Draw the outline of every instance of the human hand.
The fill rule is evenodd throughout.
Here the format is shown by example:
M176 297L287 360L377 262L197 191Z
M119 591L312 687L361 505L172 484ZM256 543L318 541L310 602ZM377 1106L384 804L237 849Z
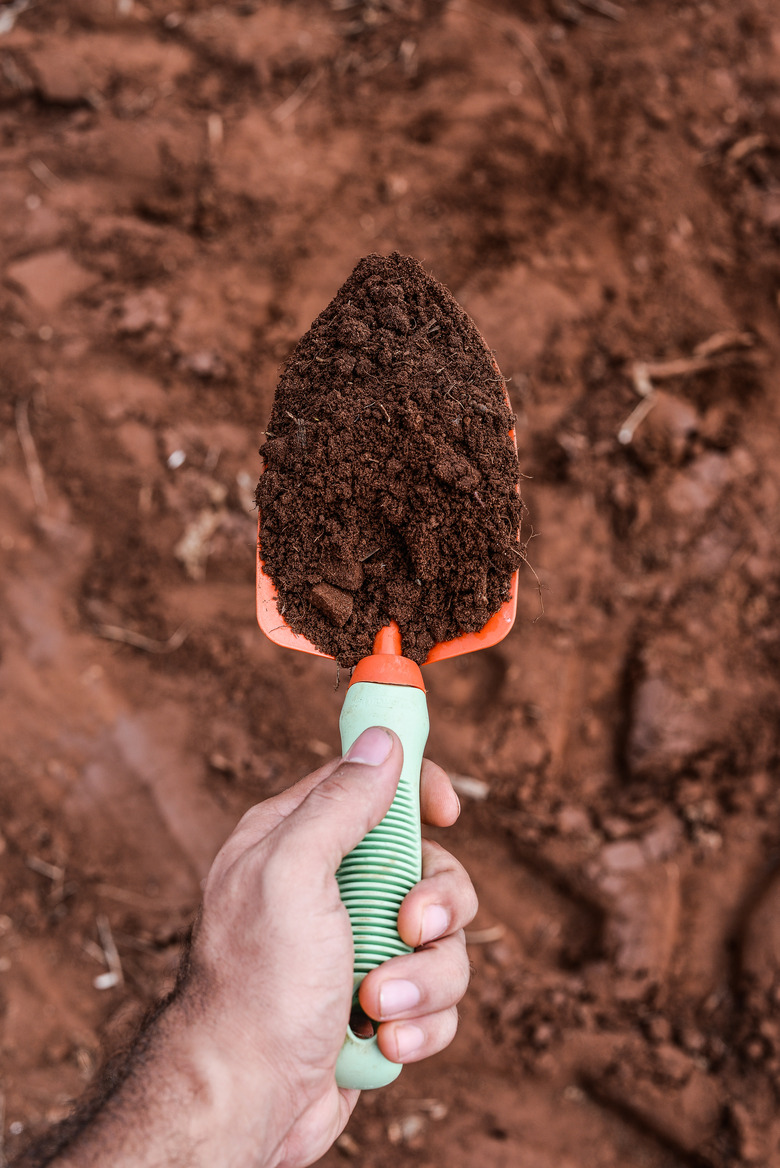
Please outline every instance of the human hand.
M272 1165L294 1168L311 1163L324 1153L344 1127L360 1093L336 1088L334 1069L348 1023L352 990L352 941L349 921L334 876L340 861L385 814L396 790L403 753L397 736L375 727L360 736L345 758L327 764L284 793L249 810L217 856L206 883L201 921L193 941L190 970L175 1009L186 1022L189 1050L201 1068L210 1093L221 1102L219 1163ZM423 878L404 899L397 923L403 941L421 951L392 959L366 975L360 990L360 1006L379 1023L378 1044L386 1057L395 1062L414 1062L444 1048L453 1038L457 1023L456 1004L466 989L469 975L463 929L476 912L476 896L464 869L437 844L423 840ZM426 759L420 780L423 822L444 827L457 819L459 804L444 771Z
M334 877L341 860L385 814L392 801L401 771L402 747L396 735L376 727L363 732L343 758L330 762L287 791L249 810L217 856L207 879L201 916L175 992L144 1029L122 1063L110 1065L94 1096L44 1139L44 1158L33 1147L23 1164L61 1168L153 1168L187 1163L188 1168L303 1168L319 1158L343 1130L360 1092L336 1087L335 1064L345 1036L351 1007L353 950L350 922ZM451 1041L457 1025L456 1004L466 989L469 974L463 929L476 912L476 896L465 870L438 845L423 840L423 875L401 904L397 923L402 940L419 951L387 961L366 976L359 991L362 1009L378 1022L379 1049L392 1061L413 1062L440 1050ZM443 770L426 760L421 775L422 821L444 827L457 819L459 802Z

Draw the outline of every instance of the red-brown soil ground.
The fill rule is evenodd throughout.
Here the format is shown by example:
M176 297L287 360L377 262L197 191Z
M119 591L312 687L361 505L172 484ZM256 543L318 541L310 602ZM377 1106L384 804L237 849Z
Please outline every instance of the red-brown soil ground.
M499 648L429 668L432 758L481 783L446 840L472 871L483 905L469 938L475 974L452 1049L364 1100L326 1165L577 1168L780 1165L780 791L778 787L780 439L780 26L774 0L449 0L307 0L209 4L201 0L70 0L64 4L0 5L0 554L0 833L0 1051L6 1157L28 1132L63 1114L98 1060L169 982L211 858L242 811L336 752L339 702L333 663L279 650L260 635L252 612L257 454L281 361L365 252L398 250L419 257L472 314L511 380L534 568L523 573L517 627ZM104 968L99 925L111 927L125 975L122 986L94 988ZM617 440L646 383L645 361L657 396L628 443Z

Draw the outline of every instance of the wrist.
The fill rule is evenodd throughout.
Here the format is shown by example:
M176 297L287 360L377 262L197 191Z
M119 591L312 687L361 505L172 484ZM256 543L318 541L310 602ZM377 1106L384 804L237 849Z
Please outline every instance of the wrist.
M279 1150L286 1134L274 1113L274 1092L270 1076L251 1075L251 1085L236 1082L235 1065L224 1045L211 1037L191 1006L175 998L145 1031L133 1049L119 1087L107 1098L63 1155L54 1160L55 1168L103 1168L107 1162L115 1168L162 1168L171 1164L187 1164L188 1168L212 1168L216 1163L234 1168L276 1168L280 1157ZM252 1112L247 1114L246 1098L252 1102Z
M192 1168L210 1168L221 1163L236 1168L274 1168L279 1160L279 1150L287 1134L282 1121L283 1110L276 1099L278 1085L268 1068L258 1067L254 1059L245 1061L236 1055L242 1044L242 1035L232 1035L208 1026L189 1002L176 999L160 1018L154 1045L156 1069L151 1078L161 1085L168 1101L159 1107L164 1121L170 1129L172 1114L180 1116L182 1143L190 1152Z

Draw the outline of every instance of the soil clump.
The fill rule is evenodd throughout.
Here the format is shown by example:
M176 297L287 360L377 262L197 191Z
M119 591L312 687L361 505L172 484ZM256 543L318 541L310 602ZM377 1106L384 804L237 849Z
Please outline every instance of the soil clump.
M481 628L506 599L521 554L517 542L521 508L517 491L518 467L503 379L477 328L447 290L424 271L415 259L398 254L365 257L296 347L279 380L264 455L265 468L257 487L264 566L278 588L280 610L288 624L348 668L371 651L376 632L394 618L400 627L404 654L422 664L435 644Z

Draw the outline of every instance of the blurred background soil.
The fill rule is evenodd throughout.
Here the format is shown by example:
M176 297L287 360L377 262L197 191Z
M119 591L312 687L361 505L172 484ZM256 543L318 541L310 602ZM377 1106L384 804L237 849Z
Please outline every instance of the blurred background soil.
M364 1100L325 1165L578 1168L780 1165L780 791L778 785L780 438L780 26L774 0L303 0L210 4L202 0L18 0L0 5L0 555L0 1084L6 1157L29 1132L64 1114L98 1062L170 982L210 859L243 811L336 753L339 693L333 663L276 649L254 624L254 483L279 364L364 253L396 249L418 256L474 316L511 383L531 539L516 628L500 647L428 669L432 728L429 753L458 776L464 816L444 838L474 874L482 909L468 936L475 974L452 1049Z

